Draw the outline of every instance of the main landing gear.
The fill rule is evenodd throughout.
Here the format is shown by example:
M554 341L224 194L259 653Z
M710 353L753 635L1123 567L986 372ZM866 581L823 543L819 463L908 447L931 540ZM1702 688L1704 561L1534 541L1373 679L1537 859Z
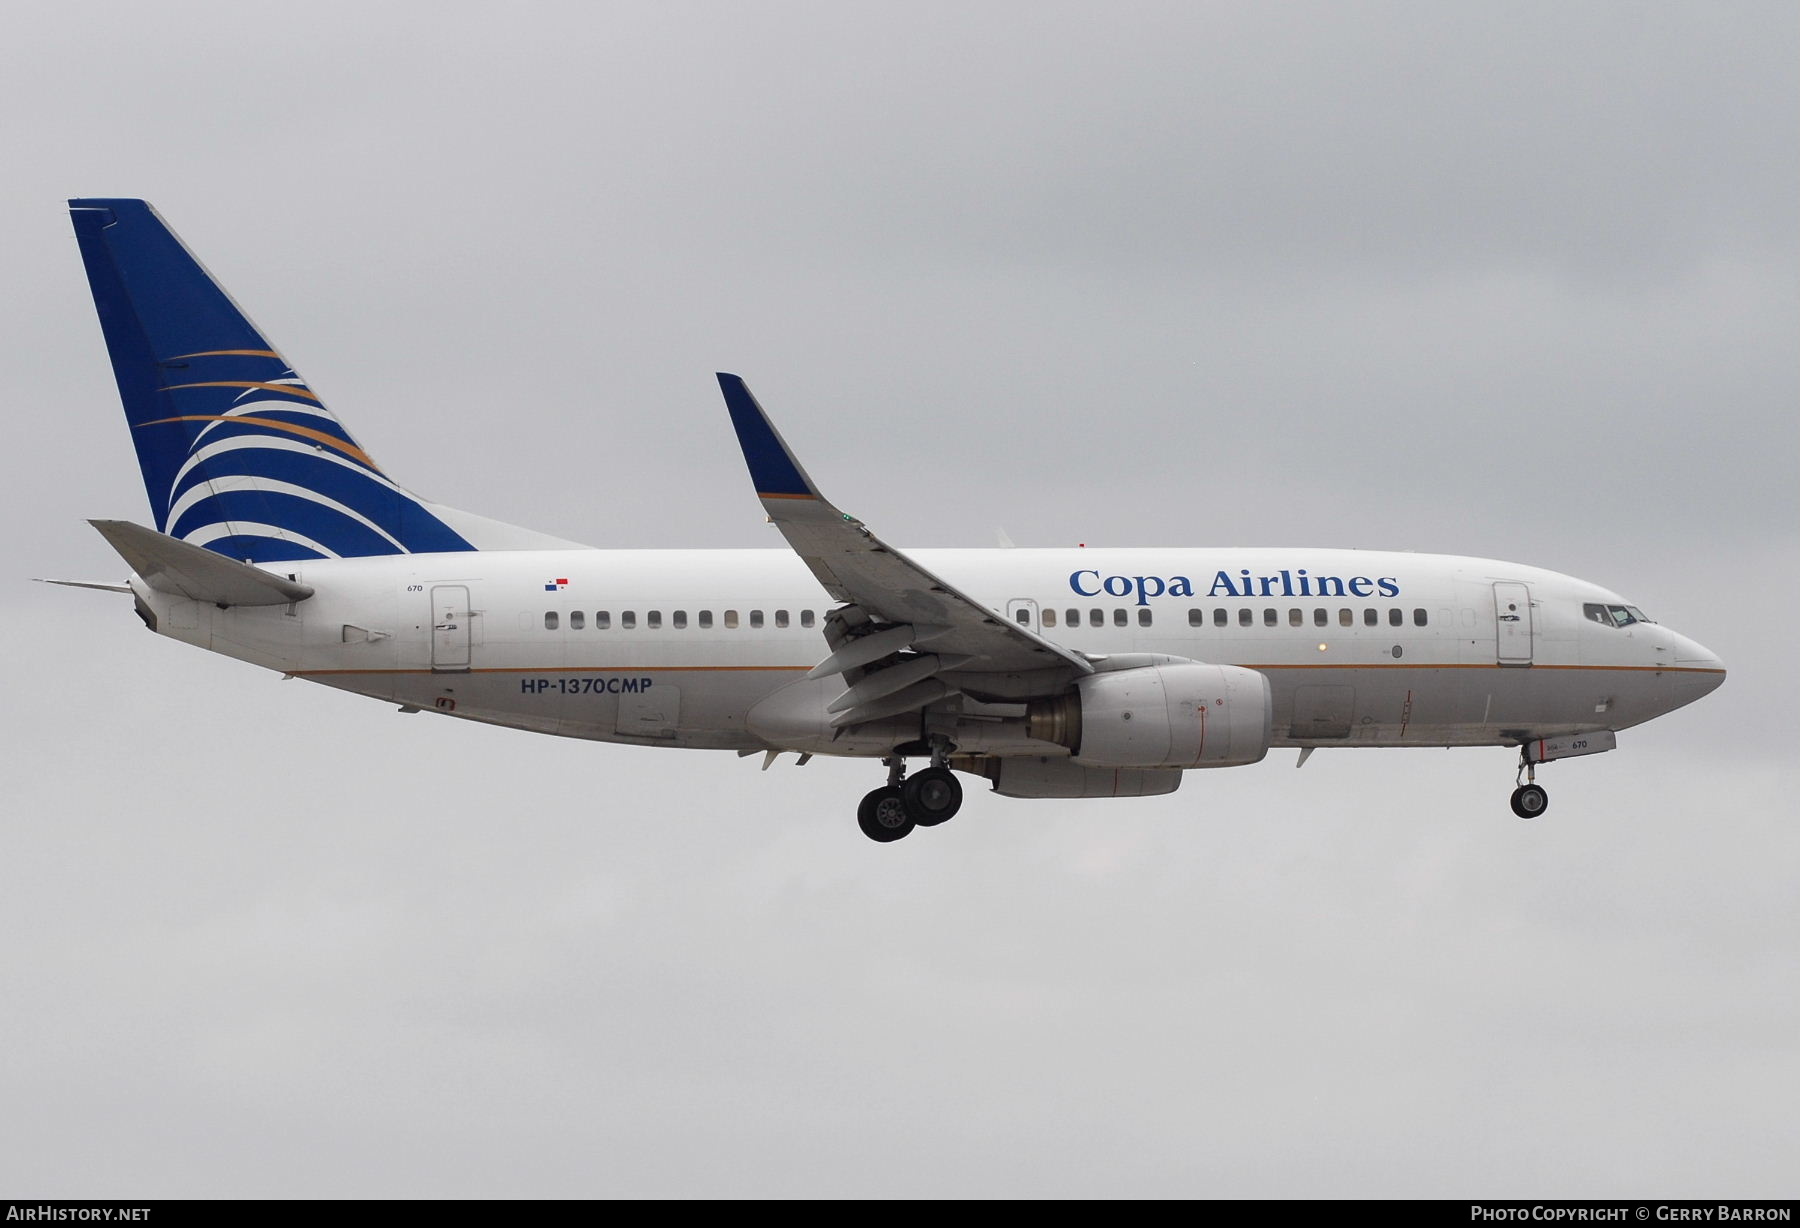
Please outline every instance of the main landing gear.
M1527 819L1535 818L1544 813L1548 806L1547 791L1535 783L1535 763L1530 762L1522 747L1520 767L1516 782L1522 777L1525 783L1519 783L1511 795L1510 804L1515 815Z
M933 753L931 766L907 778L904 758L894 756L883 761L889 769L888 784L869 792L859 804L857 817L860 828L870 839L884 843L901 839L917 827L932 827L947 821L957 813L963 801L962 787L952 771L943 764L944 753L940 750Z

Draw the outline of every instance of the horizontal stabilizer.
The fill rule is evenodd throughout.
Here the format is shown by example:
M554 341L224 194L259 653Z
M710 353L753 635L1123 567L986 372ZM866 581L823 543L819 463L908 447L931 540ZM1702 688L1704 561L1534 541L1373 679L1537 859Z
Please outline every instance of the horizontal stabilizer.
M312 596L313 588L127 521L91 520L96 529L144 582L158 591L223 606L287 604Z
M40 578L38 582L70 587L76 587L127 594L131 592L129 585L98 582L91 582Z

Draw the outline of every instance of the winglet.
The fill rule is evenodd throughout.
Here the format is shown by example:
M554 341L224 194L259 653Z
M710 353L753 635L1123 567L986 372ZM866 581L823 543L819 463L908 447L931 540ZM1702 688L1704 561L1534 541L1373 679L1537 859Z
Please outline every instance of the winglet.
M742 379L734 374L718 373L717 377L755 487L761 498L819 499L819 493Z

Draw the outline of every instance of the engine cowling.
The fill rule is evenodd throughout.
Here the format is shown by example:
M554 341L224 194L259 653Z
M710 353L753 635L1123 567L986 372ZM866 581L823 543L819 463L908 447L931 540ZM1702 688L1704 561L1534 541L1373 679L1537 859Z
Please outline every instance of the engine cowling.
M1240 667L1186 662L1153 665L1098 673L1082 678L1069 694L1029 705L1027 721L1031 736L1069 748L1075 764L1101 768L1178 769L1248 765L1264 759L1270 744L1272 704L1269 682L1262 673Z

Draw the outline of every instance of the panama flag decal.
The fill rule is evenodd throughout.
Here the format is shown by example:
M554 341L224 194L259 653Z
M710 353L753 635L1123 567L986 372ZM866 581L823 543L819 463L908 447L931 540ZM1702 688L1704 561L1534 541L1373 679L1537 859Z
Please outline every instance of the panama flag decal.
M557 591L566 588L569 582L567 578L558 578L545 583L545 591Z

